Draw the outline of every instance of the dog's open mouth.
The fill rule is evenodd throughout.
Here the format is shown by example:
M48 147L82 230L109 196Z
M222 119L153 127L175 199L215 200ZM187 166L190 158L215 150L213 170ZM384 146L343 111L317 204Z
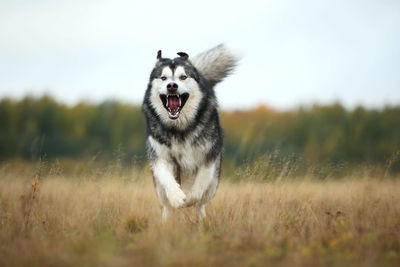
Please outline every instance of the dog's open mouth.
M189 96L188 92L181 95L177 94L170 94L166 95L164 94L160 94L160 97L162 101L165 108L167 109L169 118L173 120L178 119L179 116L181 111L185 104Z

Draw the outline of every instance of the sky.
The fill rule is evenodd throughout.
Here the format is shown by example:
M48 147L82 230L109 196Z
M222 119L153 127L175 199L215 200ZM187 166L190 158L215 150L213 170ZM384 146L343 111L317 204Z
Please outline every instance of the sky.
M109 99L137 104L141 103L158 50L163 49L163 56L175 58L176 52L183 51L192 56L221 43L226 43L243 57L235 73L215 87L221 108L229 109L249 109L261 104L283 110L316 103L327 104L339 101L349 108L359 105L374 108L400 104L400 0L343 0L255 1L219 1L213 0L193 1L133 1L115 0L111 1L69 0L0 0L0 97L13 97L18 99L28 95L38 96L50 94L60 101L73 105L80 101L101 102Z

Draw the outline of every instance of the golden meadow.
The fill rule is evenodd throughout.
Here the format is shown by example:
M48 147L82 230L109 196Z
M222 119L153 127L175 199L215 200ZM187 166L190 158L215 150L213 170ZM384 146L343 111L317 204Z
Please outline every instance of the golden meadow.
M400 107L389 107L379 110L369 110L361 107L348 111L339 104L316 106L283 112L261 107L247 111L222 111L221 119L225 132L225 158L222 178L216 197L207 207L207 218L202 222L197 221L191 209L178 210L167 223L162 224L160 207L155 195L144 153L145 125L138 106L109 102L96 105L84 103L68 106L58 103L49 97L27 98L20 100L2 99L0 105L0 266L259 266L400 266Z

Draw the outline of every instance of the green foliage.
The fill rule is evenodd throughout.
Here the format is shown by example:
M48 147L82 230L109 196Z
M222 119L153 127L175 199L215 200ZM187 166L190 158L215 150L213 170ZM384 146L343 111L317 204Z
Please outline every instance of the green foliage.
M57 103L51 97L45 96L39 99L27 97L20 101L14 101L10 99L3 99L0 103L0 157L4 159L14 157L22 157L26 159L36 159L45 154L49 160L57 157L98 156L108 158L120 147L124 150L120 152L126 155L125 159L132 159L136 155L143 156L144 152L145 124L140 112L140 107L109 101L96 105L81 103L72 107Z
M311 163L331 163L337 165L343 162L387 165L390 172L400 172L400 106L385 108L381 110L368 110L362 107L349 111L338 103L328 106L315 105L310 108L301 108L295 111L278 112L262 106L249 111L222 112L221 119L225 134L225 158L228 164L238 165L279 152L282 157L300 158ZM40 98L27 97L18 101L7 98L0 100L0 159L4 160L17 157L36 160L44 155L50 160L62 157L70 157L74 158L87 157L103 158L107 160L118 157L122 164L130 164L134 161L142 163L145 158L145 122L139 106L124 104L113 101L108 101L97 105L85 103L69 106L58 103L48 95ZM269 159L271 169L276 164Z
M270 154L277 150L284 155L295 155L310 163L325 163L330 162L334 164L351 163L386 164L390 161L391 170L400 171L400 162L398 156L393 159L394 155L398 155L400 148L400 106L394 107L387 107L382 110L367 110L361 107L351 111L344 109L339 103L328 106L321 106L315 105L309 109L301 108L297 111L283 112L276 112L263 107L247 112L237 112L223 113L222 118L226 135L226 145L227 157L233 156L237 163L241 162L243 158L254 159L266 153Z

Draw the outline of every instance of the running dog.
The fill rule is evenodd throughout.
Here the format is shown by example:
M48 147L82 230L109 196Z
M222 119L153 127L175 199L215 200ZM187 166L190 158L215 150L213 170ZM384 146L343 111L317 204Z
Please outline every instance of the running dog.
M144 98L142 108L147 124L147 153L151 166L156 192L163 208L162 215L164 221L167 217L170 210L185 207L194 206L200 219L205 218L205 206L214 196L218 186L221 168L223 149L223 132L220 125L214 86L230 74L237 65L239 57L222 44L200 54L191 61L187 53L179 52L176 58L163 58L161 50L157 54L157 60L155 66L151 72L147 89Z

